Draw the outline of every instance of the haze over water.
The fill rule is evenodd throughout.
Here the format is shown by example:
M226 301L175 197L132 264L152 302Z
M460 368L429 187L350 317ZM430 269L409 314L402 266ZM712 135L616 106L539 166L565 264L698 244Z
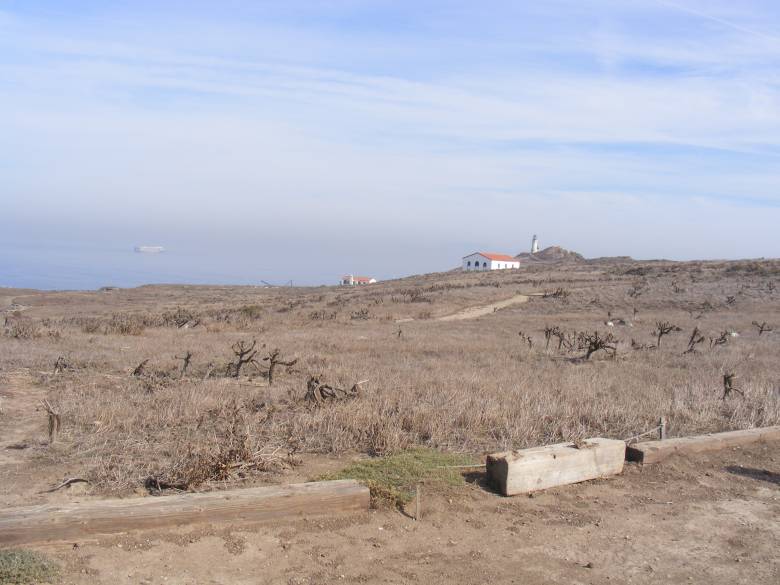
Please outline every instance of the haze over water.
M590 257L627 254L636 258L725 259L780 256L780 84L780 3L776 0L594 0L496 1L483 5L469 0L304 2L171 0L122 2L29 0L0 3L0 285L52 288L88 288L162 282L276 283L333 284L344 272L385 278L450 269L476 250L513 254L529 250L531 235ZM158 257L132 254L133 246L160 244L169 251Z
M76 246L64 244L52 245L41 244L0 250L0 286L43 289L95 289L105 286L129 287L157 283L192 284L261 284L265 277L271 278L268 273L245 257L240 265L228 265L230 258L173 249L159 254L135 253L131 247Z
M101 240L87 241L60 239L29 240L0 238L0 287L83 290L95 289L105 286L132 287L147 284L162 284L287 285L291 279L296 286L332 285L337 283L340 276L347 273L364 274L383 279L427 271L446 270L458 265L458 254L449 254L434 243L424 251L410 249L409 243L397 242L398 260L380 262L373 246L387 245L366 240L362 246L355 246L348 240L339 242L335 237L327 247L311 241L311 251L285 251L284 242L269 238L259 242L250 235L249 239L235 238L213 241L164 242L159 240L125 241L119 244ZM163 253L136 253L134 245L158 245L166 247Z

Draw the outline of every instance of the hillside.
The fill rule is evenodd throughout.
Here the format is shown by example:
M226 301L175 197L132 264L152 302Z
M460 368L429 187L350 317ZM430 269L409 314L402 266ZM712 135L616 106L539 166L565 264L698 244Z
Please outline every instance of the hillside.
M525 261L556 262L584 262L585 258L580 254L566 249L559 246L550 246L534 254L527 253L521 253L515 256L518 260Z
M663 415L670 437L780 424L780 335L780 261L594 263L533 260L516 270L434 273L357 287L150 286L99 291L4 291L0 297L0 497L4 507L77 504L117 496L152 499L196 492L295 483L354 471L356 464L382 464L385 477L416 473L401 486L409 495L421 486L421 521L412 520L416 503L400 511L382 483L374 488L377 509L354 520L304 517L294 523L247 527L224 522L110 536L50 550L63 568L63 582L76 585L160 583L159 576L174 572L184 576L169 583L255 583L261 569L266 583L408 583L612 583L681 584L776 583L778 459L776 443L643 467L630 462L620 476L510 499L495 495L482 466L455 469L451 481L428 482L416 464L402 467L377 455L431 454L481 463L485 454L599 436L624 440L654 430ZM61 430L50 431L47 405L61 417ZM66 477L87 480L57 489ZM726 388L724 376L734 374L737 388ZM547 249L540 257L570 257Z

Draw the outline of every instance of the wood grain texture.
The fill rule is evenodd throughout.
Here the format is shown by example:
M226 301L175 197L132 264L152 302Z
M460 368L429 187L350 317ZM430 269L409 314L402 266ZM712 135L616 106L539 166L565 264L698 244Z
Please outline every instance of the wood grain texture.
M617 474L621 473L625 457L625 445L623 441L599 438L585 440L579 448L572 443L564 443L489 455L486 462L488 475L501 493L508 496L525 493Z
M634 444L628 447L626 451L627 460L648 464L656 463L678 453L686 454L712 451L745 445L761 441L774 440L780 440L780 426L768 427L695 436L643 442Z
M282 519L364 512L369 509L369 489L353 480L338 480L195 494L92 501L59 505L44 505L8 509L0 512L0 545L15 545L25 543L72 540L94 535L118 533L130 530L167 527L200 522L233 522L258 523Z

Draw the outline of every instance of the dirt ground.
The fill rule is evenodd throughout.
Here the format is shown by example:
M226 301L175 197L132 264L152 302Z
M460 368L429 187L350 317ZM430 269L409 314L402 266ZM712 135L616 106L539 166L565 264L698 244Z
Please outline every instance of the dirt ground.
M396 510L378 510L356 518L300 521L272 526L249 527L208 525L163 532L138 533L44 548L66 567L64 583L148 584L229 584L281 583L294 584L365 583L507 583L530 584L573 583L777 583L780 576L780 468L777 443L685 460L681 458L653 467L629 466L621 477L555 489L529 497L503 498L488 490L477 473L462 488L446 494L427 494L423 500L423 517L419 523Z
M419 446L470 455L596 436L624 439L653 427L664 415L674 436L779 424L778 331L757 331L760 323L778 328L780 263L766 261L725 263L642 263L533 266L508 274L433 274L353 290L151 286L135 289L67 292L0 291L0 312L5 322L0 339L0 508L81 501L111 497L148 497L144 477L182 477L193 491L306 481L346 467L351 461ZM780 583L780 441L644 467L628 464L622 476L551 490L528 497L503 498L492 491L480 473L467 474L458 488L424 487L422 521L391 507L350 518L305 518L275 525L195 525L173 530L134 533L41 547L63 566L63 584L151 584L511 583L535 585L561 583ZM230 477L177 475L188 452L219 456L233 429L247 429L244 443L289 450L301 464L281 464ZM233 377L224 372L234 343L256 340L299 360L294 368L281 370L273 387L261 367ZM615 333L615 353L583 362L580 349L568 350L543 336L555 324L572 339L577 332ZM322 406L305 402L306 378L314 373L342 387L370 378L360 397ZM63 430L55 443L48 444L45 399L63 414ZM681 329L661 342L652 331L665 319ZM726 400L721 381L727 372L736 373L737 392ZM73 476L91 480L52 492L46 490ZM179 371L185 350L195 355L190 372ZM692 352L685 349L698 334L702 342ZM541 296L565 287L566 297ZM133 370L148 361L144 375ZM239 463L265 463L263 457Z
M780 576L780 443L770 443L687 459L679 457L654 467L628 464L622 476L550 490L527 497L504 498L491 491L482 473L465 474L463 486L443 492L423 491L421 522L401 510L379 508L359 517L299 520L272 525L199 525L164 531L139 532L41 547L64 567L62 582L77 584L227 584L284 583L292 585L342 583L510 583L527 584L578 583L777 583ZM52 485L51 465L43 475L30 462L41 456L34 438L43 436L42 417L35 415L37 395L20 375L16 392L7 385L2 391L3 425L0 435L0 495L3 506L87 500L83 483L52 493L37 493ZM281 481L298 481L346 463L346 459L311 458ZM70 473L63 467L58 470L64 478Z
M488 315L496 311L510 306L527 302L530 297L527 295L518 294L508 299L483 306L468 307L454 314L437 318L440 321L448 321L474 319L483 316Z

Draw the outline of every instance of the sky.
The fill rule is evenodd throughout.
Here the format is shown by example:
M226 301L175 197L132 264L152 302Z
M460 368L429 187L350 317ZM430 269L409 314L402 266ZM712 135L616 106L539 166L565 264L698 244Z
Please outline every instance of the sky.
M209 249L209 262L241 265L241 258L251 259L261 278L327 283L350 271L385 278L452 268L475 249L516 254L527 250L536 232L543 246L557 244L591 257L612 255L670 259L780 257L780 4L775 0L576 0L514 1L428 0L258 1L0 1L0 245L8 249L33 245L120 247L154 243L192 254Z

